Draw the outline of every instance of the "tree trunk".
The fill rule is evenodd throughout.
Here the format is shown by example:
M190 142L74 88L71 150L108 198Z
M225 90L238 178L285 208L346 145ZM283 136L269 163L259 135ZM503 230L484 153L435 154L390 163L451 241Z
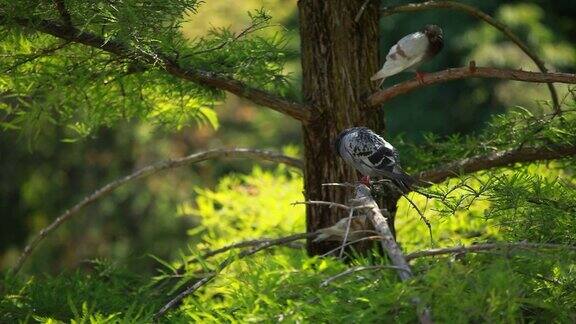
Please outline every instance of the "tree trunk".
M347 196L345 190L338 188L322 188L322 183L331 182L349 182L357 180L355 172L338 158L334 149L333 141L340 131L353 126L367 126L382 134L384 130L384 122L382 114L366 106L365 101L368 95L377 89L369 79L379 68L378 45L379 0L370 0L357 24L354 20L366 0L299 0L299 13L303 76L303 92L306 102L316 109L315 118L303 126L305 165L305 199L344 202ZM341 211L324 207L307 205L307 231L312 232L318 229L330 226L346 215ZM318 243L308 242L308 252L313 255L323 253L335 247L335 243L322 242Z

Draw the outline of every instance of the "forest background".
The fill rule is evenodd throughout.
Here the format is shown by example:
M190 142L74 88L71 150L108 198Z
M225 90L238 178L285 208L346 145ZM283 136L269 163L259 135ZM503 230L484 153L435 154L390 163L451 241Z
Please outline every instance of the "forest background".
M25 267L26 273L58 276L62 271L95 271L93 264L150 277L166 266L163 262L173 263L192 251L226 244L249 238L281 236L304 231L304 208L290 203L303 200L301 172L290 167L239 160L213 160L159 174L121 188L85 210L43 242ZM123 120L110 125L84 125L73 127L42 120L22 132L4 123L0 138L0 259L0 268L6 270L13 266L25 243L56 216L95 189L140 167L170 157L177 157L212 148L241 147L281 149L287 154L298 157L302 152L299 122L229 94L200 119L179 124L140 120ZM393 100L385 108L387 127L386 138L399 147L406 147L401 159L410 167L411 156L410 143L421 144L440 138L457 139L482 132L495 114L521 112L544 113L551 112L546 85L505 81L469 79L428 87ZM450 67L466 65L473 59L479 66L507 67L532 71L538 70L528 57L490 26L469 16L439 10L403 15L394 15L381 20L381 55L402 36L431 23L442 25L445 35L445 48L437 58L423 66L424 71L435 71ZM551 66L562 72L576 73L576 3L572 1L479 1L465 1L491 14L506 24ZM216 30L226 28L237 33L251 23L249 14L264 8L272 18L272 26L256 33L268 37L275 37L286 45L287 64L283 67L292 85L280 90L288 97L298 99L301 80L297 8L295 0L246 0L242 1L207 1L182 26L184 34L190 39L204 36L209 28ZM483 214L488 207L487 202L478 202L452 219L432 210L426 213L432 223L437 245L453 245L500 238L499 232L485 221ZM404 200L398 213L397 227L404 249L430 248L426 227ZM536 164L530 167L543 177L555 178L562 171L548 165ZM559 97L570 104L571 88L558 84ZM387 85L414 77L408 73L389 79ZM69 315L49 313L43 315L63 319L76 316L71 306ZM399 2L387 1L388 6Z

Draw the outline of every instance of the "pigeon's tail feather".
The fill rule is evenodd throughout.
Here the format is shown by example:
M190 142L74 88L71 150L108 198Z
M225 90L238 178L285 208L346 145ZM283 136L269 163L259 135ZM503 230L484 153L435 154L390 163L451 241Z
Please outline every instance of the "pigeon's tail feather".
M413 188L417 186L417 180L413 177L403 171L401 171L397 173L395 171L394 175L394 179L393 179L396 184L403 193L407 193L411 191Z
M375 81L380 80L381 83L389 76L388 71L385 69L383 68L380 70L370 78L371 81Z

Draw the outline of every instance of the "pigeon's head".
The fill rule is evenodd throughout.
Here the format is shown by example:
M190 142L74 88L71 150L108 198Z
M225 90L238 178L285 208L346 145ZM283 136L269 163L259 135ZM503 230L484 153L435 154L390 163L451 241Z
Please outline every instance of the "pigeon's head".
M352 127L354 128L350 128L346 129L339 134L334 141L334 145L333 147L338 155L340 154L340 147L342 143L342 141L344 137L352 132L356 131L359 128L357 127Z
M422 31L427 37L431 42L442 42L443 38L443 31L439 26L435 25L426 25L423 29Z

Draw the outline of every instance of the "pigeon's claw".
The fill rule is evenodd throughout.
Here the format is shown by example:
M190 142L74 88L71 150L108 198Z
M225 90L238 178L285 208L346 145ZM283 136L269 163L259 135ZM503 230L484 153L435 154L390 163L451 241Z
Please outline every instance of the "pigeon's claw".
M422 72L416 71L416 79L421 85L425 85L424 78L426 75L426 73Z
M360 182L364 184L369 187L370 187L371 181L370 182L370 177L368 176L362 176L360 180Z

